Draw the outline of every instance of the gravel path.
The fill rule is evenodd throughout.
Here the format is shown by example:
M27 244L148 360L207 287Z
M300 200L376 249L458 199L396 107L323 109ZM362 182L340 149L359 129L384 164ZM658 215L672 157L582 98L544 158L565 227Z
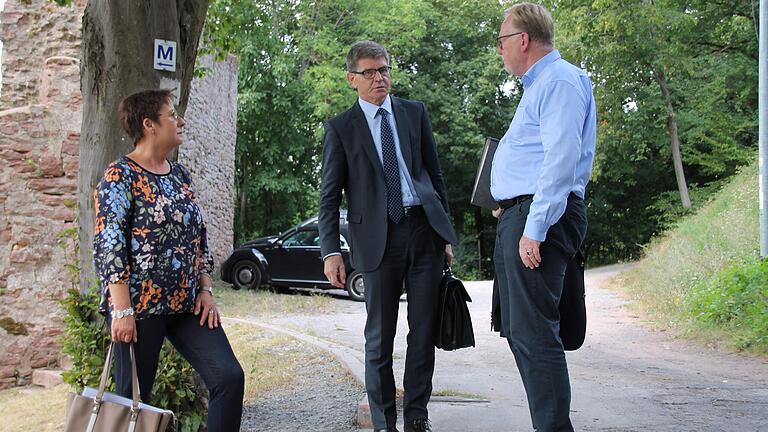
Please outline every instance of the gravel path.
M364 394L364 390L333 356L307 344L301 344L306 348L301 357L303 365L293 386L272 391L262 396L253 404L244 407L241 431L254 432L258 431L281 432L301 431L334 432L357 431L354 420L358 403Z
M768 431L768 359L713 349L649 329L644 317L627 309L625 300L618 293L602 288L603 282L627 268L620 266L589 270L586 275L589 324L585 346L567 355L573 395L571 416L576 430L600 432L707 432ZM435 392L474 395L487 402L449 402L433 399L428 406L433 426L438 432L520 432L532 430L523 386L506 342L488 328L492 282L467 282L467 288L473 300L469 305L473 320L477 347L453 352L438 351L433 382ZM334 313L317 316L294 316L270 320L272 325L290 328L358 350L362 357L365 309L363 304L339 300ZM395 378L400 388L405 355L407 328L405 317L406 302L402 299L394 360Z

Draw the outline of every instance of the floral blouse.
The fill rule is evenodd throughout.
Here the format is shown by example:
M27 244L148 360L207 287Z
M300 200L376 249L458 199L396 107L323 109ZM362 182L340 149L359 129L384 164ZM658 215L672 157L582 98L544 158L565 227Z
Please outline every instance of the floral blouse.
M108 284L127 283L136 319L141 319L149 316L193 312L197 291L199 274L213 272L213 259L208 250L206 228L199 208L195 201L188 172L179 164L170 161L171 171L164 175L151 173L124 155L108 166L94 193L96 214L94 244L94 262L102 292L100 311L107 314L112 308Z

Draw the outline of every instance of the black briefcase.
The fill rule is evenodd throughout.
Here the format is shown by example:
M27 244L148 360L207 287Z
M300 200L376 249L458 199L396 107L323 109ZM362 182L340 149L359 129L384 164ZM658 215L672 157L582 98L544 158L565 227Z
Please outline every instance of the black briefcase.
M472 301L462 282L452 274L450 267L446 267L439 289L438 318L435 342L436 348L448 351L475 346L475 341L472 323L467 303Z
M567 265L559 307L560 321L560 336L565 351L573 351L579 349L583 344L585 340L587 321L585 298L585 284L584 280L585 260L583 253L579 250ZM491 319L491 327L492 331L500 332L500 337L506 337L501 327L500 297L498 283L494 278Z
M572 259L567 266L564 281L564 286L559 305L560 321L560 336L565 350L570 351L579 349L583 344L585 340L587 320L585 300L585 283L584 279L585 259L580 250L576 254Z

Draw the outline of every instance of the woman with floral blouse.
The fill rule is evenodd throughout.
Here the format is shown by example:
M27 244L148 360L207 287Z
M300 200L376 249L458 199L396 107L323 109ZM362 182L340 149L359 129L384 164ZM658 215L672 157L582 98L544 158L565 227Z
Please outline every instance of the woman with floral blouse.
M118 394L131 397L131 371L129 343L134 345L141 397L144 402L149 400L157 369L160 349L166 337L200 374L210 393L207 427L210 432L238 431L240 426L244 381L243 372L220 325L220 317L214 301L210 274L213 270L213 261L208 248L205 224L195 198L188 172L179 163L167 161L167 155L182 143L182 130L186 121L174 111L172 93L164 90L149 90L130 95L119 104L118 115L124 130L134 140L134 150L109 165L95 191L96 216L94 246L94 262L102 289L101 312L107 316L115 346L115 377Z

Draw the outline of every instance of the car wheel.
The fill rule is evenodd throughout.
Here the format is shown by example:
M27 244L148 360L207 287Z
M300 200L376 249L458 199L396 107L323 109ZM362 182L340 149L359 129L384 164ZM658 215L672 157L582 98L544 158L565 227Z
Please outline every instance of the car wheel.
M346 288L349 294L350 298L356 301L364 301L364 294L365 290L363 280L363 274L357 271L353 271L347 278L346 283Z
M232 272L233 288L237 290L244 288L248 289L257 288L261 285L261 272L258 265L254 262L249 260L241 260L234 265Z

